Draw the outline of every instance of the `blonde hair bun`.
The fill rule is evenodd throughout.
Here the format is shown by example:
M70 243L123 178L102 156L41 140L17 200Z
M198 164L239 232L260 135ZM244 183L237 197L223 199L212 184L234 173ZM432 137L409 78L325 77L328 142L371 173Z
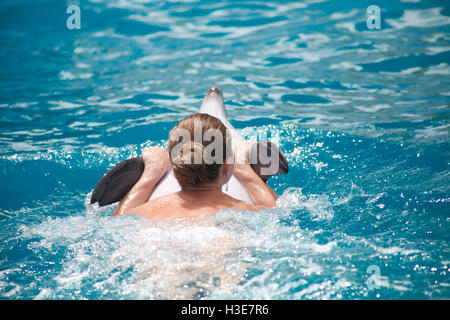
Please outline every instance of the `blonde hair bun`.
M206 141L198 142L194 140L179 142L179 136L170 134L169 139L168 150L172 160L174 174L182 189L187 189L194 190L202 185L212 183L217 179L220 173L220 169L225 160L225 151L221 163L210 163L210 161L205 161L205 148L211 143ZM177 129L182 129L188 131L191 137L195 137L194 130L194 123L200 123L202 134L208 130L213 129L220 131L222 138L220 142L225 150L227 143L227 135L226 128L220 120L207 114L198 113L187 117L179 122L171 132L175 133Z

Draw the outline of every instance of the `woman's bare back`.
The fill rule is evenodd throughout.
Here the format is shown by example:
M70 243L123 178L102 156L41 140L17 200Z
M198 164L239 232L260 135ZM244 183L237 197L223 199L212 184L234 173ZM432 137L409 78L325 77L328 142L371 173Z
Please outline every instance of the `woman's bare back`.
M137 207L129 213L135 213L149 218L156 219L191 218L197 218L215 214L220 210L226 208L237 210L257 210L260 208L248 204L242 201L231 197L217 190L207 190L186 193L182 191L174 193L158 198L152 200Z

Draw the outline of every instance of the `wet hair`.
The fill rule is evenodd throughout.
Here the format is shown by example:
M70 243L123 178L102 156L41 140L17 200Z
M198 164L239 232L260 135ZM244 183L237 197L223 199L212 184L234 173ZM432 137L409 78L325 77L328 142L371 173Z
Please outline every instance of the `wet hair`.
M171 131L169 135L168 150L172 163L174 175L183 190L187 190L194 191L203 185L215 182L219 177L221 165L225 162L229 148L226 128L220 120L210 115L201 113L197 113L181 120Z

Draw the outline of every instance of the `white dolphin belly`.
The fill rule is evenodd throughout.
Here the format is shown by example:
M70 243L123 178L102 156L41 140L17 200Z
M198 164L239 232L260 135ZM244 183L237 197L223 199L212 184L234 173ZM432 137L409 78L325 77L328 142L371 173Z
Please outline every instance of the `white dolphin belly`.
M207 93L203 101L199 112L211 115L219 119L227 128L231 136L233 149L242 139L239 134L233 127L228 120L226 116L222 93L218 87L212 87ZM156 198L176 192L180 191L181 188L173 173L172 169L157 185L150 197L149 201ZM227 184L223 186L222 191L232 197L243 201L249 204L254 204L246 190L233 174Z

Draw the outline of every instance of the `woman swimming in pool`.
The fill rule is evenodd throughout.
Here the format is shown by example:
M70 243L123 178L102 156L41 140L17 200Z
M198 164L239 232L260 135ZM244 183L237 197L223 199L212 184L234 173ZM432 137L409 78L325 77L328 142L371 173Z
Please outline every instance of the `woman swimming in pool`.
M256 210L275 207L277 195L253 170L248 161L248 153L251 142L244 142L237 146L234 159L225 152L217 152L227 150L227 135L226 128L220 120L207 114L197 113L182 120L173 128L169 135L168 151L160 147L150 147L143 150L142 155L145 165L144 172L139 180L121 201L114 214L136 214L155 219L188 218L201 217L214 214L225 207L237 210ZM181 191L147 201L156 185L172 167L177 180L181 187ZM255 204L251 205L236 199L222 192L222 187L230 178L233 173L247 191ZM201 137L207 132L216 139L196 141L194 137L198 136L199 128ZM186 132L191 139L181 139ZM213 158L207 156L213 154Z

